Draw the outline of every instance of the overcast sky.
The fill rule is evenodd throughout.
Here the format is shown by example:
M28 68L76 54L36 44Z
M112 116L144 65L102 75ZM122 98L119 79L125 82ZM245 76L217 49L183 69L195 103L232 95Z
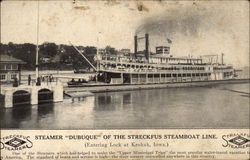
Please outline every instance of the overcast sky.
M138 2L128 1L124 2L120 1L91 1L76 1L76 4L71 1L39 1L39 44L46 42L54 42L58 44L68 44L68 40L77 45L105 47L107 44L119 49L124 48L129 48L133 50L133 39L135 34L142 36L147 32L150 38L150 50L154 52L157 45L167 45L167 38L172 39L171 52L174 56L185 56L189 54L195 56L207 54L218 54L225 53L225 62L240 66L244 66L249 65L249 1L236 1L224 2L214 1L210 2L182 1L177 2L167 1L136 1ZM37 2L33 1L3 1L1 4L1 42L4 43L12 42L17 43L36 43L37 19ZM144 41L139 44L139 49L143 49Z

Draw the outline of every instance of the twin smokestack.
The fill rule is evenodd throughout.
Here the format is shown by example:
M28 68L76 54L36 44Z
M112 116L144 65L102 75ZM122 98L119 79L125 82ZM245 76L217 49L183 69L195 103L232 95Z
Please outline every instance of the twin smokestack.
M145 38L145 56L148 61L149 55L149 34L147 33L146 32L145 37L142 37L139 39L144 38ZM136 34L134 37L134 49L135 57L138 51L138 38Z

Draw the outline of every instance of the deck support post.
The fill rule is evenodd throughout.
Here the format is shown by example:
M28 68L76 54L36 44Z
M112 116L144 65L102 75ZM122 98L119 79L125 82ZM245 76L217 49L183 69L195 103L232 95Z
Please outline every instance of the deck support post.
M108 73L104 72L104 82L107 83L107 74Z
M158 83L161 83L161 72L159 75L159 80L160 82Z
M138 84L140 84L140 74L138 74L138 80L137 78L138 82L137 80Z
M154 72L152 75L153 79L153 83L155 83L154 78Z
M123 80L123 73L121 73L121 83L122 85L124 81Z
M129 74L130 78L130 84L132 84L132 74Z

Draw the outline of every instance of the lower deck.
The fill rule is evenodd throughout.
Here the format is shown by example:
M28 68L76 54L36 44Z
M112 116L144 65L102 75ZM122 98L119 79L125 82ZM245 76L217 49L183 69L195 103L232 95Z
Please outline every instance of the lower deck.
M97 77L98 81L101 81L106 83L115 84L147 84L164 83L185 82L201 81L220 80L224 80L231 79L233 78L233 74L232 72L228 72L208 73L149 73L143 74L123 73L105 72L101 72Z

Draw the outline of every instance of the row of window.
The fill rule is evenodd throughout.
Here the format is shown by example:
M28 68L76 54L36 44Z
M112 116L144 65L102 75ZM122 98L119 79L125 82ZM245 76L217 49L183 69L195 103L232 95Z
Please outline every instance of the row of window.
M180 68L176 67L172 67L170 68L163 68L163 70L182 70L180 69L185 70L205 70L205 67L182 67Z
M0 80L3 81L7 80L7 75L5 74L0 74ZM16 77L17 79L17 74L11 74L11 80L15 79Z
M219 68L215 67L214 70L220 70L229 69L233 69L233 67L232 66L228 66L228 67Z
M198 59L178 59L170 58L172 59L164 58L152 58L152 61L155 62L160 62L158 61L163 62L177 62L182 63L180 62L187 63L197 63L202 61Z
M148 78L154 78L152 77L156 78L160 78L159 77L163 78L168 77L200 77L207 76L211 76L211 73L200 73L202 74L196 73L192 73L187 74L160 74L162 75L156 74L148 74ZM140 78L146 78L146 75L141 75L143 76L137 75L135 74L131 76L134 78L138 78L138 76L140 76Z
M6 80L6 75L1 74L0 76L0 80Z
M152 63L161 63L159 62L163 63L170 62L187 63L195 63L193 64L197 63L201 64L203 62L199 59L181 59L175 58L177 59L173 58L159 58L154 57L150 58L149 62ZM121 57L106 57L104 56L100 59L104 60L108 60L120 62L126 62L143 63L147 63L147 59L146 61L145 57L140 57L140 58L138 57L137 59L133 58Z
M18 64L0 64L0 70L18 70Z
M163 74L162 73L161 77L192 77L190 76L194 77L197 76L195 77L202 76L209 76L212 74L210 73L200 73L202 74L196 73L192 73L194 74L188 73L190 74L165 74L167 75ZM149 74L149 77L155 77L156 78L161 76L159 74L153 75L154 74Z
M205 70L205 67L173 67L163 68L162 66L161 70ZM115 68L116 68L116 65L114 64L110 65L112 66L106 65L103 66L106 68L110 68L108 67ZM121 68L122 67L123 69L127 68L125 66L121 66L119 67L118 65L117 68ZM150 68L145 67L141 66L140 67L140 68L149 69L150 69ZM134 68L133 65L132 68ZM153 69L152 67L151 70L152 69Z

